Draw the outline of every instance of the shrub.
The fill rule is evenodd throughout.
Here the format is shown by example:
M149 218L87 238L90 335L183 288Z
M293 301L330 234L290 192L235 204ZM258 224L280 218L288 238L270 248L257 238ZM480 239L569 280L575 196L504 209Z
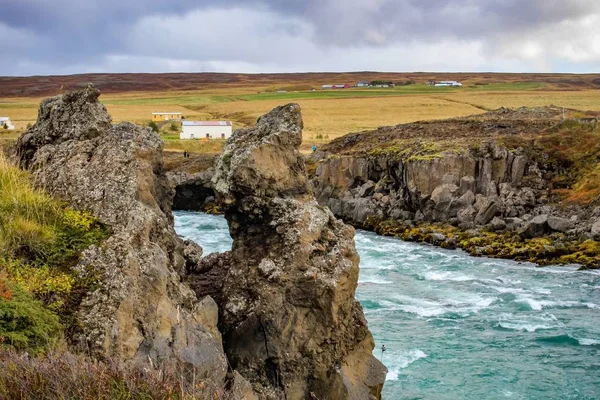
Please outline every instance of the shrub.
M69 272L51 268L47 265L37 266L33 266L18 260L0 258L0 266L7 274L9 280L34 296L52 311L59 311L68 299L75 284L75 277Z
M36 353L45 349L54 342L60 336L61 328L58 317L53 313L43 307L42 303L34 299L17 285L12 285L5 276L2 280L1 286L8 290L9 295L0 297L0 346L15 349L26 349Z
M42 357L31 357L11 351L0 351L0 399L26 399L49 400L63 399L76 400L134 400L221 400L225 397L223 391L208 380L186 381L180 376L151 368L147 365L125 364L110 360L101 362L68 353L51 353Z
M178 132L179 130L179 124L175 122L172 122L170 125L170 130L174 132Z
M159 128L157 124L153 121L151 121L148 123L148 127L151 128L152 131L157 133L159 132Z
M21 349L30 348L39 352L44 346L39 337L45 329L47 338L55 336L55 326L51 321L58 321L57 313L66 329L70 329L73 322L73 312L83 296L95 282L90 279L78 279L71 268L78 262L81 251L107 237L109 233L90 213L71 209L63 203L36 189L30 183L28 174L11 165L4 157L0 155L0 271L5 281L0 287L2 333L0 337L7 337L12 347ZM35 332L32 338L23 332Z

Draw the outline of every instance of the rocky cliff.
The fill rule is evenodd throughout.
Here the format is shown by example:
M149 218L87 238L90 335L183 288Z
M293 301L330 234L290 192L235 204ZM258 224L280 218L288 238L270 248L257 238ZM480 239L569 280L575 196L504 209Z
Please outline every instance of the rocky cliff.
M161 137L147 129L126 122L114 126L92 85L80 91L42 101L37 123L17 140L16 153L20 166L31 171L35 184L77 209L87 210L111 231L109 238L83 251L75 269L86 290L73 305L75 316L67 338L71 348L97 358L140 363L150 368L167 368L191 379L202 380L202 396L213 399L360 399L379 398L387 370L372 355L374 343L359 303L354 299L358 276L358 259L353 240L353 228L336 219L328 209L319 205L312 196L302 157L297 150L301 141L302 121L298 105L283 106L262 117L255 128L236 131L214 170L198 175L180 172L164 173ZM202 247L192 242L184 241L175 234L171 212L173 197L183 208L196 207L215 195L228 220L234 244L231 252L202 257Z
M505 252L499 255L541 262L574 262L573 257L558 259L580 251L580 243L598 238L593 227L600 214L593 199L583 204L561 202L560 191L571 191L594 164L599 142L595 120L572 119L570 123L563 121L560 108L499 110L478 116L452 120L417 123L385 128L372 132L352 134L334 141L313 158L319 163L313 180L316 196L320 203L329 207L335 215L357 226L399 234L408 239L426 240L450 247L457 246L456 232L470 232L469 238L481 236L483 232L506 233L512 244L523 243L515 252ZM559 247L539 256L530 254L524 239L548 237ZM451 235L431 237L427 233L411 235L414 226L449 225ZM584 257L575 258L588 267L598 266L596 250ZM470 249L475 254L498 255L485 244ZM579 160L573 153L578 149L577 140L590 140L593 145L586 143ZM567 242L576 247L563 246Z
M372 355L374 343L359 303L354 299L358 276L358 257L353 242L354 229L335 218L327 208L318 205L311 193L303 159L297 150L301 143L302 121L299 107L295 103L277 108L261 117L255 127L236 131L228 143L218 163L213 181L218 201L228 221L233 242L232 251L224 254L212 254L190 270L189 281L199 295L211 294L218 299L225 350L232 365L251 381L262 397L277 399L364 399L378 397L385 377L385 368ZM206 280L207 275L221 278Z
M41 103L37 123L19 138L16 148L20 166L31 171L36 184L76 208L89 211L111 230L111 236L99 246L94 246L84 251L76 267L81 280L90 282L89 290L77 304L70 343L74 348L97 357L139 362L184 370L209 381L213 387L223 387L227 370L227 362L222 348L221 335L217 328L218 307L210 297L198 298L188 286L182 283L179 273L193 254L198 254L201 250L192 251L193 244L186 244L174 233L171 212L171 199L173 195L162 170L162 139L150 130L126 123L113 126L104 106L98 102L99 91L92 87L88 87L80 91L48 99Z

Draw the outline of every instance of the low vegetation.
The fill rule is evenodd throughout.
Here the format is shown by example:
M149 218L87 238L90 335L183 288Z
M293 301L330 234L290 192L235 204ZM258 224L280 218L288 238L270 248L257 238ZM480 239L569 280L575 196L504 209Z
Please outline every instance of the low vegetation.
M79 281L71 268L77 263L81 251L93 244L99 243L108 235L108 231L89 213L72 209L41 191L33 188L27 173L11 165L5 157L0 155L0 294L0 346L18 350L27 350L37 353L49 348L59 340L63 330L71 328L73 307L90 282Z
M21 399L54 400L58 399L79 400L212 400L223 399L223 392L208 381L198 379L191 382L178 374L152 368L147 365L126 365L112 360L100 361L92 360L84 356L67 353L51 353L38 357L30 357L26 355L0 349L0 399Z
M561 164L568 168L568 172L560 177L560 181L554 183L557 188L554 192L560 195L564 204L590 204L600 200L600 125L596 122L582 122L578 120L568 120L558 126L554 135L545 135L540 140L540 145L554 158L548 161Z
M586 205L595 203L600 200L600 124L594 120L586 120L582 118L571 118L557 124L552 128L539 134L522 137L506 137L502 139L505 145L509 148L521 147L528 151L531 158L548 157L540 162L554 166L559 173L552 181L553 192L564 205Z

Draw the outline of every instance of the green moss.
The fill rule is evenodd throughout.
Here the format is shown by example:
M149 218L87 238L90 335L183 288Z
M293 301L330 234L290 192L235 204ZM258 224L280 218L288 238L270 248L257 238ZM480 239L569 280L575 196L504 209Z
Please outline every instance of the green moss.
M220 215L223 213L218 204L214 202L206 203L203 207L203 211L208 214L216 215Z
M448 240L436 244L448 248L458 247L473 256L485 256L495 258L502 258L535 263L540 265L561 264L580 264L584 268L600 268L600 242L590 240L575 242L564 242L562 238L544 237L523 240L520 236L509 232L498 233L490 232L465 232L454 226L443 224L422 224L418 226L406 226L399 222L391 220L382 220L372 217L367 219L361 227L385 236L394 236L406 241L430 243L435 242L431 234L438 233L444 235Z
M419 140L397 140L382 145L372 149L367 153L371 156L379 156L384 155L396 160L411 161L430 161L435 159L442 158L445 154L453 152L457 153L462 150L453 144L442 141L438 142L434 142Z

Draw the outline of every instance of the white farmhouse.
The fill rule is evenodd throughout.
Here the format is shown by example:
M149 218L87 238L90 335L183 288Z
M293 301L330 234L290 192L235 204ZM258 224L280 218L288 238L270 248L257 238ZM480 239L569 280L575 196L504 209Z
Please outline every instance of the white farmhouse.
M462 83L455 81L440 81L442 82L435 83L434 86L439 87L461 87L463 86Z
M12 123L9 117L0 117L0 129L2 129L6 126L8 130L14 130L15 128L15 127Z
M206 140L215 139L227 139L231 137L232 133L232 125L231 121L192 121L184 120L182 123L182 130L180 134L180 139L202 139Z

